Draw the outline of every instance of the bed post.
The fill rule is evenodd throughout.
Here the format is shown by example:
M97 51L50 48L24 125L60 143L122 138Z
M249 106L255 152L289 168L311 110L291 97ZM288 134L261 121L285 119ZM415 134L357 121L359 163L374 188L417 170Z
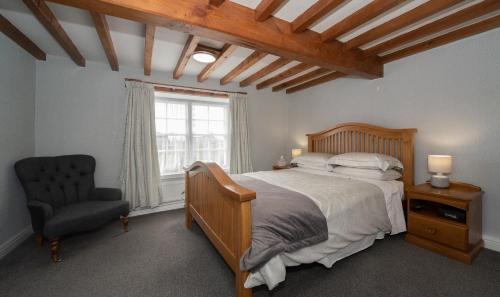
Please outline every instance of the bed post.
M237 255L237 260L241 259L244 252L250 247L252 238L251 236L252 232L252 220L251 205L251 201L246 201L239 204L237 211L237 218L238 225L236 231L236 235ZM235 278L236 284L236 297L252 297L252 289L248 289L243 286L247 278L249 273L246 271L241 271L239 268L239 261L237 261L236 266Z
M186 228L191 229L192 229L192 225L193 219L191 212L190 214L189 199L189 171L186 171L185 174L185 189L184 193L185 199L185 222Z

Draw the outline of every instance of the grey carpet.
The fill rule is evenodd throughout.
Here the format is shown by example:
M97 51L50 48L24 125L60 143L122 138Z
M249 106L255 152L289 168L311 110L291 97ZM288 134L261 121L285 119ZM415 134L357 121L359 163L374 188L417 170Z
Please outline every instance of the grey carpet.
M96 231L66 238L62 243L61 255L64 262L57 264L51 263L47 244L42 248L36 247L32 237L0 261L0 297L36 296L40 297L57 296L72 297L97 296L101 297L114 296L172 296L181 297L214 296L219 297L234 296L234 278L231 271L197 226L191 231L184 228L183 211L174 211L130 218L130 232L123 233L120 224L116 222ZM254 297L271 296L453 296L500 296L500 253L484 250L471 267L417 247L405 242L402 235L376 241L374 246L339 262L329 270L318 264L305 265L288 270L287 280L272 292L261 286L254 290Z

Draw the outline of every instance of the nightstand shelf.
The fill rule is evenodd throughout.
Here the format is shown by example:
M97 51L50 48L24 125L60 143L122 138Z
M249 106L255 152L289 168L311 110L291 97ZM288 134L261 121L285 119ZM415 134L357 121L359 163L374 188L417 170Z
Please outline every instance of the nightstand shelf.
M483 246L481 220L481 207L482 192L480 188L472 185L454 182L448 189L438 189L431 187L429 183L418 185L409 189L407 202L408 222L408 232L406 236L407 241L463 262L470 264Z

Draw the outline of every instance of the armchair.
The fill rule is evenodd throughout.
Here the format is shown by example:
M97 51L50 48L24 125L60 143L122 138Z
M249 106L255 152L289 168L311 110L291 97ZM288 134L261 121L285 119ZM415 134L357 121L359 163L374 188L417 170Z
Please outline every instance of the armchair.
M121 218L124 230L128 231L129 202L121 200L121 190L111 188L95 188L94 182L95 160L92 156L84 155L67 155L69 156L45 157L26 158L15 163L15 171L22 185L27 197L27 206L30 212L33 230L36 234L37 243L41 246L45 238L49 239L52 259L55 262L59 262L59 239L68 234L92 230L98 228L114 219Z

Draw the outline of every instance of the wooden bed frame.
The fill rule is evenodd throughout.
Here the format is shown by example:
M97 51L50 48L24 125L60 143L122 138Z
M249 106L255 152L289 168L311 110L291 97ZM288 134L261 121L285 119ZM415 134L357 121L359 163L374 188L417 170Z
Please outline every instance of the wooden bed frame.
M215 163L196 162L186 170L185 186L186 218L186 227L191 230L194 219L214 245L235 274L236 297L252 297L252 290L244 288L244 283L249 273L239 269L239 261L242 255L251 245L252 224L251 201L256 198L256 193L237 184ZM404 167L402 180L406 189L414 184L414 135L417 129L389 129L361 123L345 123L318 133L308 134L308 151L338 154L350 152L365 152L386 154L398 158L403 163Z

